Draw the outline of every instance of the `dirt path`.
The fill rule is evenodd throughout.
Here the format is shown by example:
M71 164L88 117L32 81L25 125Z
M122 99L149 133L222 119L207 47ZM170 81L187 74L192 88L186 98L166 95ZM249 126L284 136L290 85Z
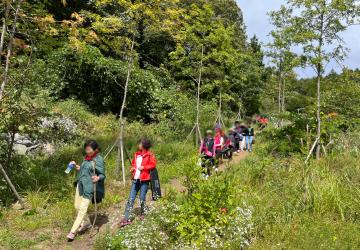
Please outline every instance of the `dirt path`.
M246 157L248 156L248 153L246 152L242 152L238 153L235 153L230 161L228 160L224 160L222 164L220 164L219 169L220 172L226 171L230 166L237 164ZM186 192L186 188L182 185L184 178L177 178L175 179L170 180L170 186L176 190L177 192L181 192L182 193Z
M235 153L230 161L228 160L224 160L223 165L222 163L219 167L219 171L224 171L229 167L237 164L241 161L248 156L248 153L244 151L243 151L239 153Z
M93 249L96 239L96 235L101 235L107 232L112 233L116 233L117 229L118 229L117 225L122 216L127 200L125 200L116 205L107 208L99 211L97 219L96 228L92 231L86 233L76 238L73 242L69 243L65 242L65 232L61 232L57 231L56 234L57 242L52 243L55 245L42 245L37 246L37 249L52 249L56 250L61 249L67 249L86 250ZM237 164L249 155L245 152L241 152L233 155L232 161L225 160L219 167L220 172L226 171L230 166ZM178 192L186 192L186 188L182 184L182 178L178 178L170 180L170 186ZM148 192L148 205L151 206L155 205L151 200L151 192ZM129 187L126 188L128 191Z

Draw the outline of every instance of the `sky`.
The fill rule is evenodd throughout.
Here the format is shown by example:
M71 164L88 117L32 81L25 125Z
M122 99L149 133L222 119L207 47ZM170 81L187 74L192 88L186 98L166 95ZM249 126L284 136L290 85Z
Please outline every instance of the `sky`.
M285 0L236 0L243 12L248 36L251 37L255 34L260 40L264 44L268 43L269 39L268 35L272 28L272 26L269 22L269 18L266 14L270 11L279 9L281 5L285 3ZM360 26L351 26L347 31L343 33L343 37L346 43L346 45L350 50L348 56L343 64L350 68L360 68ZM314 75L314 71L310 68L305 69L297 69L296 71L300 77L310 77ZM337 71L341 71L341 66L336 63L330 63L327 67L327 72L333 69Z

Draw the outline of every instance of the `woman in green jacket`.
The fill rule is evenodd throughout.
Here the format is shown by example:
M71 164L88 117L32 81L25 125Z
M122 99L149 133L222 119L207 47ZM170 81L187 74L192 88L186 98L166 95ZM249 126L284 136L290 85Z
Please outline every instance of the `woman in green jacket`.
M69 234L67 236L68 241L72 241L75 237L77 232L81 232L86 230L90 228L91 224L89 219L87 215L87 211L91 201L94 201L94 197L99 203L104 196L104 187L105 173L104 162L103 158L99 155L99 147L97 142L93 140L89 140L84 144L84 148L86 155L81 165L77 165L75 161L70 162L75 165L78 172L76 189L75 200L74 204L77 211L77 216ZM94 196L94 190L96 190L96 195Z

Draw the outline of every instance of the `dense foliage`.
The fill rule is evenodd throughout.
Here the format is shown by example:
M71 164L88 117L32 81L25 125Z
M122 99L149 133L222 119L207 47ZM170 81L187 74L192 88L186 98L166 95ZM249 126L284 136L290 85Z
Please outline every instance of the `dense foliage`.
M96 238L89 240L95 249L267 249L276 248L289 249L317 247L327 249L345 248L354 249L359 246L359 181L360 70L344 68L341 72L326 73L325 65L333 59L344 60L346 48L341 39L342 32L359 17L358 0L288 0L280 10L268 13L274 28L270 33L271 42L264 47L256 36L248 38L242 12L235 0L42 0L14 0L1 2L0 74L0 164L26 202L26 210L11 209L15 197L6 180L0 177L0 243L5 249L54 248L65 249L64 239L74 217L73 201L73 175L65 176L64 169L70 160L82 160L82 145L85 139L94 138L100 143L102 154L106 156L106 197L100 207L100 221L106 221ZM128 77L129 81L125 111L125 147L130 154L135 152L138 138L147 137L153 141L164 195L150 210L144 221L136 219L132 226L119 231L114 229L127 198L129 186L123 187L116 176L117 152L114 142L119 136L119 115ZM202 134L207 129L212 129L220 111L227 126L231 127L237 114L242 123L254 123L257 138L253 153L239 163L229 164L224 172L216 174L207 180L200 178L202 169L196 164L198 158L191 132L196 120L197 87L200 81L199 121ZM297 76L294 69L309 65L316 67L317 77L302 79ZM315 151L308 153L318 138L321 159L314 161ZM259 124L257 114L269 119L269 124ZM322 15L328 25L321 27L318 21ZM85 236L78 239L82 244L87 240Z

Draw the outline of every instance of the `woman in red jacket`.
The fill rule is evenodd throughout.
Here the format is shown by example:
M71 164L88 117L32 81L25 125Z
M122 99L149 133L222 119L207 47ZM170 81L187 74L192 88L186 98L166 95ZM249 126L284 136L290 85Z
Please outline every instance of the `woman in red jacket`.
M121 222L121 226L125 226L131 224L130 215L133 208L134 202L139 191L140 191L141 214L140 218L143 219L144 214L145 210L145 206L146 196L150 181L150 171L156 168L156 159L153 153L149 151L151 144L150 140L146 139L140 140L138 145L139 149L136 153L132 161L131 174L132 172L132 184L129 198L125 209L124 216L123 220Z

